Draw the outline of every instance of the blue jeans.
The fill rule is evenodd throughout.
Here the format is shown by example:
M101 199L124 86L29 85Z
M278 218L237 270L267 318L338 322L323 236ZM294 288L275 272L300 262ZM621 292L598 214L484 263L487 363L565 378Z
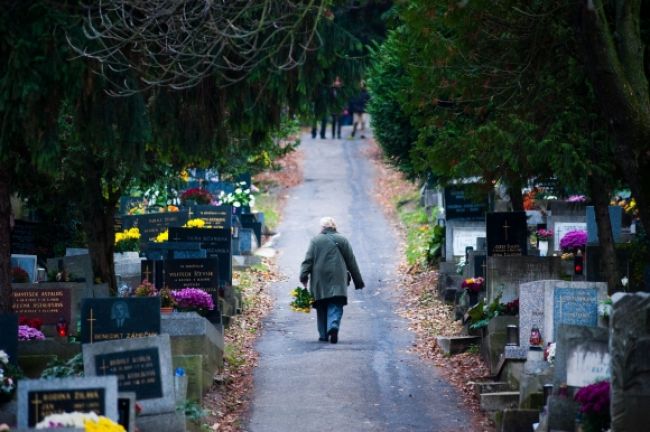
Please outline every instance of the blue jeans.
M343 313L343 305L339 305L331 303L316 307L318 332L321 339L327 339L328 331L335 329L339 329Z

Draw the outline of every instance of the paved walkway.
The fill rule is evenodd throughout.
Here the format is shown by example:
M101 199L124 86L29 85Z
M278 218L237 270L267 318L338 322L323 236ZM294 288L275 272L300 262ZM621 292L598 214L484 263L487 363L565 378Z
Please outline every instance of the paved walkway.
M252 432L319 431L435 431L439 432L470 431L470 415L459 405L457 393L439 376L434 368L423 364L415 355L408 352L414 338L406 329L407 323L395 314L396 301L395 270L400 258L397 254L396 238L381 210L372 199L374 168L364 155L365 140L312 139L304 134L300 148L305 152L305 182L291 191L276 246L280 252L279 261L280 270L289 280L275 285L276 307L265 323L265 329L257 347L262 357L255 374L255 386L251 417L245 429ZM293 312L289 307L290 291L298 285L298 272L310 238L319 231L319 219L326 215L335 217L341 233L350 240L366 284L363 291L349 290L349 305L345 308L338 345L318 342L314 311L309 314ZM347 138L351 130L347 126L342 135Z

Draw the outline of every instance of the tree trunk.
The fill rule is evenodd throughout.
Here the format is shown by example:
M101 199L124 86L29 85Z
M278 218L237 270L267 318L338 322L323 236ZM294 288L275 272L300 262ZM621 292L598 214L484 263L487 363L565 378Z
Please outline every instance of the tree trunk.
M117 286L114 271L114 242L115 236L114 227L115 207L116 203L104 198L101 186L101 180L98 174L88 176L88 182L83 189L85 196L85 208L83 226L86 234L89 252L95 279L92 283L108 283L111 294L117 295Z
M597 225L599 241L599 248L601 257L600 263L608 285L608 292L610 295L614 293L619 285L619 280L618 263L609 212L609 204L610 190L600 178L596 175L591 175L588 180L592 199L594 206L595 217Z
M577 30L586 56L585 67L600 103L602 112L613 128L616 143L615 162L620 167L637 203L641 222L645 229L650 229L650 182L646 181L647 173L650 168L650 154L646 145L650 140L650 98L648 80L645 69L643 49L645 45L641 37L641 0L621 2L614 15L609 16L602 0L579 0L580 20Z
M8 313L12 312L12 288L11 263L10 259L11 251L11 228L10 224L11 212L11 203L10 199L11 193L11 170L6 166L0 166L0 313Z
M518 179L511 181L508 186L508 194L510 198L512 209L512 211L524 211L524 204L521 181Z

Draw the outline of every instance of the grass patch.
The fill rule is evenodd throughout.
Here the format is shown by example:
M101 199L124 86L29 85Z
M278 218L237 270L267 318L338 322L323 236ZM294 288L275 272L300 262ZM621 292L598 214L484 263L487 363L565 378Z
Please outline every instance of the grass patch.
M276 230L280 222L279 205L277 197L268 193L261 193L256 195L255 209L264 213L264 223L268 229L272 232Z
M405 249L406 259L409 266L420 266L424 268L428 265L428 253L430 246L430 241L433 234L433 228L429 221L428 216L423 208L418 206L418 194L414 193L406 197L401 197L396 202L398 214L403 224L406 228L406 247Z

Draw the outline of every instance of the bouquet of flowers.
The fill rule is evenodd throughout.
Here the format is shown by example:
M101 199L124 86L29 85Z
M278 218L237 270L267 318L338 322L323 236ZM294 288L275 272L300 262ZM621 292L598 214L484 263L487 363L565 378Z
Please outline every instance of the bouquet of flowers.
M23 268L19 267L13 267L11 270L12 278L12 282L15 283L25 283L29 282L29 275Z
M210 204L213 198L211 194L206 190L198 187L196 188L192 188L185 191L181 194L181 201L184 205L193 204Z
M169 237L169 231L168 229L163 232L157 235L154 241L154 242L158 243L162 243L168 241Z
M71 413L60 413L48 415L40 422L36 425L36 429L54 429L68 427L83 429L86 432L126 432L124 428L107 417L99 416L93 412L84 413L75 411Z
M10 364L8 354L4 351L0 349L0 402L11 400L16 389L16 385L17 379L22 377L22 374L18 368Z
M475 278L468 278L463 280L461 287L469 292L476 293L480 292L482 290L484 283L484 277L477 277Z
M608 429L611 421L610 414L610 383L607 381L601 381L581 388L576 394L575 399L580 405L579 409L583 416L583 422L586 432L599 432Z
M219 196L219 201L223 204L231 205L234 207L239 207L248 206L253 207L255 203L255 198L252 193L250 188L246 188L246 182L243 181L236 183L234 192L226 194L222 191Z
M290 304L290 306L293 311L309 313L314 302L314 299L310 291L306 288L301 287L297 287L291 292L293 300Z
M194 218L196 219L191 219L187 221L187 223L182 227L189 228L204 228L206 224L205 220L198 218Z
M544 354L544 358L548 363L553 364L556 356L556 344L557 343L553 342L552 343L548 343L545 349Z
M44 334L40 330L30 327L26 325L19 325L18 330L18 341L37 340L44 340L45 338Z
M545 229L541 228L536 231L535 235L538 240L543 241L547 241L551 239L553 235L552 231Z
M171 295L175 302L178 309L187 310L214 310L214 303L211 295L202 289L196 288L185 288L180 290L172 291Z
M141 283L141 284L136 287L133 294L137 297L148 297L157 295L157 291L155 287L152 283L145 279Z
M582 230L574 230L568 232L564 235L560 241L560 246L563 251L575 251L584 248L587 242L587 235L586 231Z
M141 236L138 227L132 227L134 228L127 229L121 232L115 233L115 252L120 252L139 251L139 244Z

